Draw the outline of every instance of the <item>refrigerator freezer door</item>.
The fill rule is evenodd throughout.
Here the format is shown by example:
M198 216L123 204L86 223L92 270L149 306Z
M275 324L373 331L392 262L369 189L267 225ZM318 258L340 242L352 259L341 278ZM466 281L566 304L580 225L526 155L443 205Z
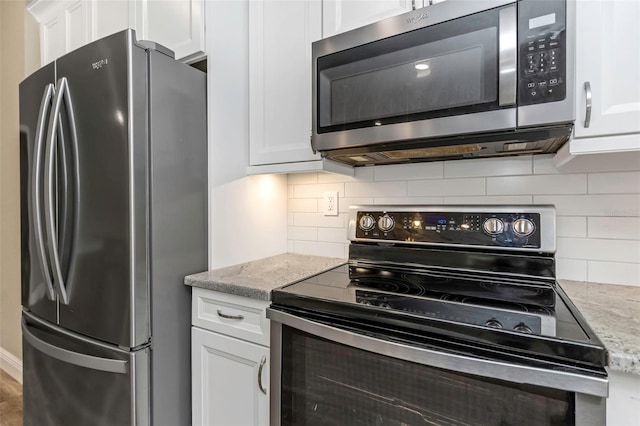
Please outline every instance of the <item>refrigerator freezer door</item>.
M146 52L134 44L132 31L124 31L82 47L57 60L57 82L66 81L68 90L66 95L72 106L77 138L77 170L74 177L78 192L75 198L75 214L68 272L64 278L67 300L60 299L59 315L61 327L102 341L124 347L135 347L149 341L147 255L148 241L147 196L147 142L146 131L147 81L146 75L147 63Z
M25 316L23 320L23 357L24 425L149 425L149 401L148 388L149 350L145 348L135 352L127 352L78 337Z
M44 155L49 112L54 91L53 86L55 75L55 64L51 63L37 71L19 85L20 107L20 155L21 219L22 305L31 312L51 322L57 321L56 298L50 268L50 255L47 249L48 243L44 230Z

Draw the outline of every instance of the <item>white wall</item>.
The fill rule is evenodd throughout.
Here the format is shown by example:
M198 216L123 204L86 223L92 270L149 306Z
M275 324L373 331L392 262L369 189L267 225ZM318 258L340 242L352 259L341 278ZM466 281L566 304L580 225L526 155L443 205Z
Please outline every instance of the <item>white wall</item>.
M348 257L346 233L348 207L354 204L554 204L557 211L557 274L558 278L640 286L640 153L625 153L583 157L569 163L561 172L554 167L552 155L466 160L357 168L355 178L323 173L291 174L288 178L288 252L341 257ZM324 216L322 199L324 191L338 191L340 216Z

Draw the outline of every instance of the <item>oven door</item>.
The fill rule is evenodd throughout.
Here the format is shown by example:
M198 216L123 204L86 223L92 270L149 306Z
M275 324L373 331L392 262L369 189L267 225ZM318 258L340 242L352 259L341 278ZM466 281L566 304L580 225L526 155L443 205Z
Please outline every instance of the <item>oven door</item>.
M419 347L385 337L360 334L356 331L343 329L333 320L331 325L270 308L267 315L271 320L271 425L333 425L337 424L390 425L467 425L472 424L605 425L605 400L608 388L606 379L506 363Z
M502 0L480 2L443 3L395 17L313 43L314 92L313 113L314 124L313 147L317 150L327 150L386 142L493 130L516 129L517 4Z

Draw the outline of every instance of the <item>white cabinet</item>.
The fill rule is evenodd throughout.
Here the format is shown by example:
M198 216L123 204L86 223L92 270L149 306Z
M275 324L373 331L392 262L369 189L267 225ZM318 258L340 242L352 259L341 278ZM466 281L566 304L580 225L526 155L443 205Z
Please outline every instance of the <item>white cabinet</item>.
M41 63L46 64L67 53L92 41L128 28L136 29L138 40L148 39L159 43L174 51L177 59L189 62L201 59L205 56L204 39L204 0L34 0L27 7L40 24Z
M204 22L205 16L204 9L206 0L130 0L134 8L133 17L133 26L136 30L138 39L151 40L167 47L175 52L175 58L184 62L193 62L205 57L205 27Z
M251 0L249 4L249 85L250 109L249 114L250 166L318 160L320 156L313 153L310 144L311 126L311 43L321 38L322 3L316 0L294 2L287 0Z
M322 37L325 38L389 17L403 13L423 6L422 0L379 0L324 0L322 3L323 10L322 15L323 20Z
M640 422L640 375L609 370L609 397L607 400L607 425L612 426L637 426Z
M577 114L573 140L570 144L570 154L576 154L640 150L640 86L639 81L640 72L640 2L619 0L576 1L576 108ZM585 126L587 95L586 82L590 87L592 108L589 126Z
M269 322L266 318L266 309L268 302L197 288L193 288L192 298L192 425L217 425L221 426L244 425L269 425Z

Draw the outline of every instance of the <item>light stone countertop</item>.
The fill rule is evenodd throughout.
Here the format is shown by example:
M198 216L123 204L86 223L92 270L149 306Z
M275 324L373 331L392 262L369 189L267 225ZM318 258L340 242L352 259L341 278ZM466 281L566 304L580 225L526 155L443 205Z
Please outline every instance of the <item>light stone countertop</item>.
M185 277L184 281L186 285L267 301L271 300L271 291L284 286L328 270L346 263L346 259L286 253L254 261L191 275Z
M640 287L560 280L559 284L579 310L589 325L606 347L609 355L609 368L613 370L640 375Z

